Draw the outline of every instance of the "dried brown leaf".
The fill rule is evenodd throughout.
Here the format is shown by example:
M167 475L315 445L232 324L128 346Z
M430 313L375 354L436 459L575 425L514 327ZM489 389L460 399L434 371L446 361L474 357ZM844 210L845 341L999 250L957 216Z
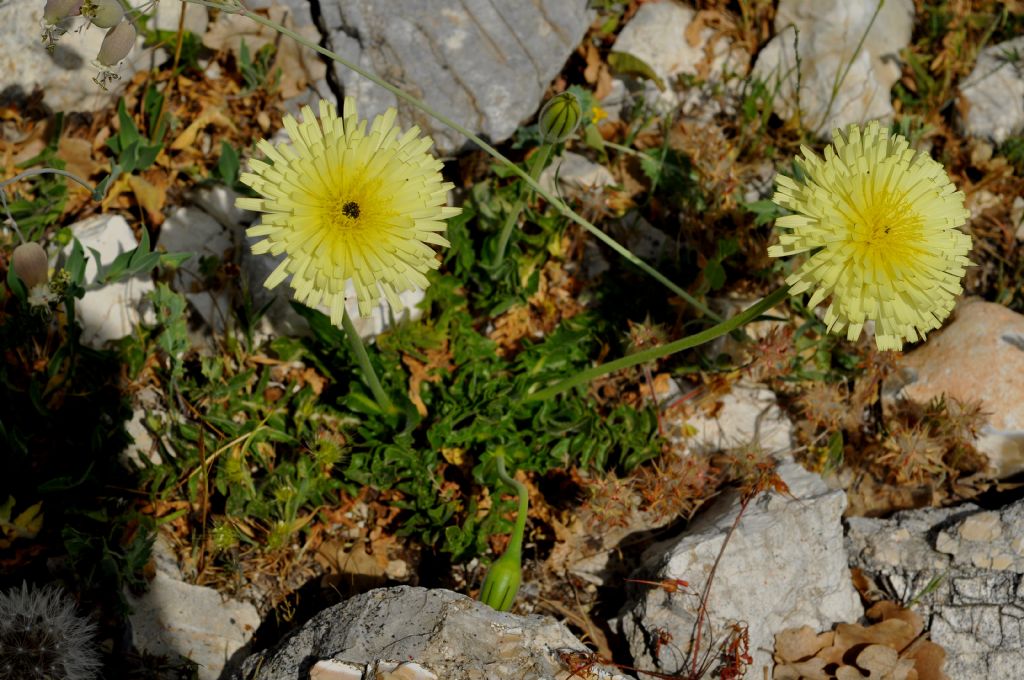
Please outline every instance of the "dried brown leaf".
M834 635L831 631L819 634L810 627L805 625L799 628L791 628L782 631L775 636L775 654L777 659L786 662L792 662L805 660L815 655L822 649L832 644Z

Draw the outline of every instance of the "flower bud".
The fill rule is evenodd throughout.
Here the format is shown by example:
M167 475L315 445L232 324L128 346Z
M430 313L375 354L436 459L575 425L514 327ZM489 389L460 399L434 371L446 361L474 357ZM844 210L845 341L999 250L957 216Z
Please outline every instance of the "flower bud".
M129 21L123 21L108 31L102 42L97 59L104 66L110 67L116 64L127 56L135 44L137 35L134 27Z
M510 611L521 581L521 560L519 550L511 548L492 564L484 580L479 597L480 601L490 606L497 611Z
M92 24L100 28L112 28L120 22L124 15L124 11L118 0L85 0L82 9L82 13L88 18Z
M14 271L21 279L29 290L48 282L48 261L45 250L37 242L28 242L17 246L13 253L11 264Z
M49 24L54 25L66 18L80 14L83 0L47 0L44 7L44 20Z
M576 95L570 92L564 92L551 98L542 109L539 115L539 126L543 144L555 144L563 142L577 129L582 117L581 105Z

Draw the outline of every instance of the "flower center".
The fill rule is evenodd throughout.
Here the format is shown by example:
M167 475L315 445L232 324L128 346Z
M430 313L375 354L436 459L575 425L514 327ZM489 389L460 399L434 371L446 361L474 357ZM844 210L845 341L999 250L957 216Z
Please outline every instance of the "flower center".
M360 216L360 209L358 204L353 201L348 201L343 205L341 210L342 214L350 218L355 219Z

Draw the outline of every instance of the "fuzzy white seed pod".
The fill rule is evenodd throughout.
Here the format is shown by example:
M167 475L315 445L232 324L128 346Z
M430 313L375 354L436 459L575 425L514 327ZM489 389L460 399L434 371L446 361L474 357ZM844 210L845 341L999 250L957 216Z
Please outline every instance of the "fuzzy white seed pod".
M81 9L84 0L47 0L44 7L44 20L49 24L54 25L66 18L80 14Z
M102 66L113 66L126 57L135 44L137 35L134 26L129 22L125 20L109 30L103 40L97 59Z
M111 28L118 24L122 19L124 15L124 10L118 0L85 0L82 10L83 15L89 18L90 22L94 25L100 28Z
M30 589L24 582L21 587L0 594L0 657L4 666L0 670L1 677L34 680L57 678L65 680L94 680L100 667L98 648L95 638L96 626L76 614L74 602L59 589L51 587Z
M37 242L27 242L16 247L12 257L12 266L14 271L22 280L29 290L48 281L48 260L44 249Z

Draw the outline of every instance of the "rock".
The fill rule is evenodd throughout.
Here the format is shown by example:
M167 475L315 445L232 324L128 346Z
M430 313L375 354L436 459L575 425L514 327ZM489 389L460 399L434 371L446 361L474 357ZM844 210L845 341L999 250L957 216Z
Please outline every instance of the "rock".
M914 0L888 0L879 8L878 0L780 0L775 20L775 35L760 52L753 70L754 75L768 84L770 91L778 87L773 109L781 118L790 119L799 113L804 126L824 138L830 137L832 129L875 119L891 120L893 113L890 90L901 75L897 54L910 43L914 17ZM852 52L867 33L859 52ZM835 90L836 80L845 73L845 77Z
M960 99L958 107L964 130L968 134L989 139L1000 144L1010 137L1024 131L1024 64L1019 57L1024 51L1024 36L989 47L982 50L971 73L960 85Z
M916 600L915 609L929 623L931 639L947 650L946 672L951 679L1018 677L1024 655L1024 608L1020 607L1024 593L1024 554L1020 537L1024 535L1024 500L993 513L968 504L954 508L913 510L897 513L888 519L850 518L847 544L852 566L860 568L877 583L884 583L894 596L904 601Z
M136 325L142 320L153 321L153 316L146 296L155 289L149 274L142 274L124 281L110 283L98 288L90 286L97 276L98 267L90 249L95 249L99 254L101 266L109 265L119 254L136 248L139 244L129 225L122 217L114 215L99 215L70 226L71 232L81 243L88 258L85 270L86 295L76 302L76 317L82 328L81 342L94 349L103 349L108 341L120 339L132 333ZM71 245L64 248L65 257L71 252Z
M198 680L218 680L226 669L230 672L244 656L246 647L260 623L259 615L252 604L223 599L215 589L183 583L173 553L168 547L158 551L155 546L154 553L157 569L155 578L150 582L148 591L140 598L128 597L132 612L129 616L132 633L132 643L138 650L160 656L182 656L198 664Z
M762 385L740 382L733 385L730 392L721 397L713 415L700 411L680 422L683 427L670 427L670 433L682 429L686 432L683 441L688 451L695 453L708 453L751 446L764 453L771 454L785 453L793 449L793 424L778 404L774 393ZM679 439L677 435L670 435L670 439L674 441Z
M402 0L326 0L319 5L328 48L426 101L430 106L497 144L509 138L517 127L536 113L546 88L579 43L594 16L586 0L438 0L427 4ZM336 64L335 73L346 94L357 98L361 116L371 118L395 105L403 126L415 124L434 139L439 154L452 154L465 144L465 138L345 67Z
M150 13L150 21L149 26L155 30L177 32L181 12L185 11L185 18L183 28L194 35L201 38L206 31L209 23L209 14L207 8L203 6L186 2L170 3L163 3L157 2Z
M544 189L569 198L578 198L587 194L603 195L604 188L615 184L615 178L605 166L594 162L579 154L567 151L553 161L542 173L538 182Z
M854 622L864 613L849 577L841 521L846 502L843 491L829 490L820 478L790 461L780 465L778 472L794 497L764 492L749 503L719 562L708 602L708 612L702 637L702 651L722 642L732 622L746 622L749 634L749 651L753 660L746 677L761 678L763 667L771 668L775 634L783 629L808 625L817 630L830 629L835 622ZM644 556L644 565L633 577L657 582L668 578L688 581L688 588L671 594L661 587L643 586L634 590L616 623L627 641L637 667L673 674L682 671L707 577L740 510L740 499L734 491L723 495L679 537L650 547ZM672 642L654 647L660 630L672 634Z
M1011 222L1011 228L1015 228L1015 237L1017 241L1024 241L1024 197L1019 196L1015 197L1011 206L1010 218Z
M207 278L224 262L233 262L236 247L232 232L215 219L199 208L187 206L175 209L165 220L160 231L158 246L169 252L186 252L194 254L178 268L173 280L175 289L184 294L192 306L200 315L208 327L222 333L231 317L230 295L226 289L210 290L207 285Z
M477 601L452 591L400 586L369 591L321 612L272 650L253 655L245 661L235 680L292 680L309 677L308 670L320 661L319 668L351 666L364 669L369 664L411 662L440 678L478 680L497 678L568 678L568 666L560 659L559 652L588 651L563 625L548 617L535 615L525 617L498 612ZM625 678L596 665L588 677Z
M121 80L108 84L106 91L92 81L100 71L93 65L106 32L91 25L80 31L76 29L87 21L79 16L68 21L66 33L59 40L53 53L49 53L40 40L44 3L33 0L13 0L0 4L0 44L4 45L0 57L0 103L15 100L30 94L37 88L42 90L45 104L55 111L99 111L114 103L125 85L139 68L147 68L153 57L152 51L142 49L143 37L139 36L136 46L117 70Z
M1019 377L1024 374L1024 316L997 304L969 298L961 302L954 311L953 321L929 337L927 342L902 357L896 375L886 386L883 396L886 407L903 398L921 406L942 395L964 402L980 402L986 419L975 447L988 457L992 473L998 478L1008 477L1024 469L1024 384Z
M627 54L641 60L653 70L665 85L665 90L660 92L653 81L643 80L641 86L645 100L657 110L668 112L680 102L678 81L681 76L689 76L703 80L723 80L727 72L746 72L746 57L732 47L731 42L724 39L712 41L715 30L706 26L695 32L690 29L696 14L694 9L676 0L667 1L643 4L618 35L613 47L613 53ZM701 95L696 88L691 88L699 101L690 104L708 105L709 98ZM627 77L625 86L636 85L638 81Z
M154 419L158 421L167 414L160 394L154 387L146 387L132 395L133 414L124 427L133 440L121 454L119 460L126 469L133 472L144 466L143 460L158 465L163 462L157 445L146 423L147 419Z

